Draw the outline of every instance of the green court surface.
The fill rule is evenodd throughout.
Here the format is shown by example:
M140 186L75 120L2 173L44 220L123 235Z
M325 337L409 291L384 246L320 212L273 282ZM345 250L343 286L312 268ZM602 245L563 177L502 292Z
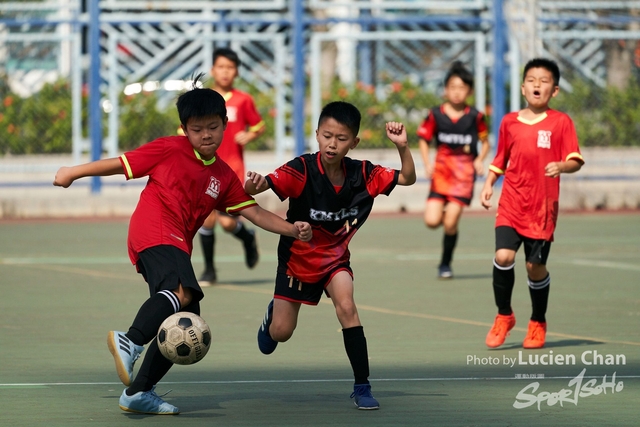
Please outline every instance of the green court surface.
M257 350L256 333L272 294L277 236L258 231L261 261L254 270L245 269L240 243L218 229L217 265L220 284L206 288L201 313L213 331L214 343L206 358L194 366L175 366L158 386L159 394L172 390L164 399L182 409L179 416L141 416L120 411L117 400L124 387L119 382L105 342L108 330L126 330L147 295L146 285L126 257L127 220L0 221L0 376L1 426L165 426L637 426L640 397L640 215L635 212L620 214L561 214L548 266L552 277L546 348L539 350L522 350L530 309L522 249L518 255L513 305L518 322L502 348L488 350L483 341L496 313L491 286L493 246L493 216L467 213L463 218L453 267L456 278L445 282L435 279L443 231L428 231L416 215L372 216L351 243L358 308L368 341L373 393L382 405L379 411L358 411L350 400L352 378L338 321L329 299L314 307L303 307L296 333L268 357ZM197 275L202 267L198 241L193 256Z

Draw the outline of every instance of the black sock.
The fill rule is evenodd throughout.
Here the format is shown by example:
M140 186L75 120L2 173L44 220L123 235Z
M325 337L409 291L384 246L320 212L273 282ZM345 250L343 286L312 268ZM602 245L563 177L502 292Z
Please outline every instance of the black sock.
M369 384L368 378L369 376L369 366L367 346L366 340L362 326L358 326L350 328L343 329L343 336L345 348L354 373L355 384Z
M536 282L532 281L529 277L528 281L532 307L532 311L531 320L537 321L542 323L546 323L546 314L548 302L548 298L550 289L550 275L548 274L543 280Z
M163 378L173 365L173 363L166 359L159 350L156 339L153 339L146 351L145 357L135 378L126 392L127 395L131 396L140 391L148 391ZM200 314L200 308L199 301L195 301L184 307L182 311Z
M206 271L210 271L214 270L214 258L215 238L215 234L212 229L210 234L203 234L199 232L200 239Z
M153 386L157 384L168 371L172 367L173 363L163 356L158 347L157 340L155 339L150 342L145 354L143 361L138 372L130 386L126 391L127 396L131 396L138 392L151 390Z
M171 315L180 310L180 303L176 295L170 291L161 291L148 299L140 308L133 322L126 335L132 342L138 345L144 345L152 340L157 334L158 329L164 320Z
M235 237L243 241L243 242L247 242L251 240L253 236L244 225L241 221L237 221L237 225L235 230L232 233Z
M451 235L444 234L443 239L443 249L441 261L440 265L449 266L451 262L453 254L457 241L458 233Z
M493 276L493 286L495 301L498 308L498 313L502 315L508 315L512 314L511 303L511 298L515 280L515 274L514 269L515 263L508 267L504 267L498 266L494 259Z

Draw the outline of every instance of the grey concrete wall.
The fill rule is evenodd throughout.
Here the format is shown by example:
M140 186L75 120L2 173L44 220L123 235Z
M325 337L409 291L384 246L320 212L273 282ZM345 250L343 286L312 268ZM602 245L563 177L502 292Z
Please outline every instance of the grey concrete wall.
M68 189L53 187L52 183L55 173L60 166L71 164L71 156L0 156L0 218L84 217L89 216L130 216L147 179L142 179L126 182L122 175L102 178L103 186L99 195L90 193L90 178L77 181ZM583 148L586 163L582 170L575 174L561 176L561 209L589 210L604 209L640 209L640 149ZM388 197L382 196L376 199L375 212L422 212L430 183L425 177L420 154L416 149L413 153L418 175L418 183L409 187L399 187ZM391 148L383 150L356 150L351 153L353 157L396 168L400 165L396 150ZM261 173L268 173L290 158L276 159L274 153L263 153L247 152L246 159L248 168ZM286 211L286 202L282 204L272 192L266 192L257 196L258 202L265 208L278 212ZM482 210L478 200L484 179L476 182L476 191L471 210ZM495 203L500 194L497 187L494 197Z

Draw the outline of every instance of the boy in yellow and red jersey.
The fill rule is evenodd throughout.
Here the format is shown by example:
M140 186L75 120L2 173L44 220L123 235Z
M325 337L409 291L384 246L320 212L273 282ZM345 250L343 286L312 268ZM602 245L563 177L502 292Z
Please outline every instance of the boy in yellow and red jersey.
M217 151L217 155L227 163L237 175L242 183L245 179L244 146L256 139L265 131L265 125L255 105L253 98L249 94L234 88L234 81L237 76L240 65L240 61L236 52L227 48L219 48L213 52L213 63L210 73L214 80L213 89L222 95L226 103L228 120L222 143ZM205 269L199 279L202 284L215 283L217 279L214 258L215 237L214 230L216 222L219 222L223 229L242 241L245 254L245 263L249 268L253 268L259 260L255 231L247 229L242 222L235 217L213 211L205 221L198 233L200 237L205 265Z
M528 331L523 344L523 348L539 348L544 347L547 327L546 314L550 284L550 276L546 268L546 264L557 221L560 183L560 173L576 173L582 166L584 161L580 152L574 124L568 115L549 108L549 101L559 93L560 72L556 62L542 58L536 58L525 64L522 92L528 104L523 110L507 114L503 119L500 127L497 152L481 194L481 203L487 209L491 207L490 201L495 183L499 176L505 175L496 216L495 231L496 248L493 272L493 289L498 312L493 326L486 337L486 345L491 348L501 346L515 323L515 317L511 308L511 297L515 281L514 268L516 251L524 244L528 282L532 308Z

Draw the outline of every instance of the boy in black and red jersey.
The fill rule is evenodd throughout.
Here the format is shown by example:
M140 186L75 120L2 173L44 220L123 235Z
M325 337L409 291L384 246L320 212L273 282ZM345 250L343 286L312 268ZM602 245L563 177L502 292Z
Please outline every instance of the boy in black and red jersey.
M444 94L446 101L439 106L431 109L427 117L418 129L419 144L427 178L431 178L431 187L427 199L424 220L428 228L435 229L442 225L444 230L441 261L438 267L438 278L449 279L453 277L451 266L454 251L458 238L458 224L464 208L470 205L476 176L484 173L483 162L489 151L489 146L487 126L483 114L466 103L468 97L472 95L474 86L474 76L459 62L454 62L444 79ZM436 144L436 154L434 163L429 160L429 144L433 139ZM482 146L478 152L478 141Z
M302 222L289 223L276 215L259 207L251 196L247 195L233 170L215 155L222 140L227 121L224 98L212 89L196 89L197 77L193 89L179 96L177 106L184 135L159 138L117 158L104 159L77 166L60 168L55 177L53 185L67 187L81 177L124 174L127 179L149 177L130 222L128 240L129 257L149 286L150 298L142 304L128 332L109 331L107 345L114 358L119 379L128 387L120 396L119 407L126 411L150 414L178 414L178 408L162 400L155 392L155 386L173 365L160 353L155 337L159 327L166 318L180 310L200 314L199 301L204 297L195 275L190 259L193 238L207 216L215 209L241 215L266 230L296 239L310 240L312 234L310 224ZM132 378L134 364L148 342L150 344L137 376Z
M376 409L380 406L371 393L367 347L366 341L353 296L354 289L348 244L358 229L363 225L371 211L375 197L381 194L389 195L396 185L408 186L415 182L415 166L408 146L406 130L401 123L391 122L386 124L387 137L397 146L401 162L401 169L397 170L346 157L349 151L357 146L361 115L356 107L346 102L333 102L323 107L315 134L320 147L317 153L303 155L290 161L265 177L250 171L244 188L248 193L254 195L271 188L281 200L289 199L287 222L306 221L312 225L314 236L311 241L303 243L285 236L280 239L278 250L278 263L274 295L258 333L258 346L264 354L272 353L279 342L286 342L294 333L301 304L317 305L324 291L332 299L338 319L343 329L344 345L356 379L352 396L358 409Z
M520 111L507 114L503 119L500 127L497 150L481 194L481 203L486 209L490 208L494 184L500 175L505 175L497 210L495 228L496 248L493 271L493 289L498 312L493 326L486 337L486 345L491 348L500 347L515 324L515 317L511 308L511 298L515 280L514 269L516 252L524 242L529 291L532 304L532 312L523 348L539 348L544 347L547 327L546 314L550 284L550 278L546 265L557 220L560 180L560 173L572 173L580 170L584 162L579 149L577 135L571 118L563 113L549 108L549 101L559 93L560 72L556 62L538 57L525 64L522 91L528 105Z

